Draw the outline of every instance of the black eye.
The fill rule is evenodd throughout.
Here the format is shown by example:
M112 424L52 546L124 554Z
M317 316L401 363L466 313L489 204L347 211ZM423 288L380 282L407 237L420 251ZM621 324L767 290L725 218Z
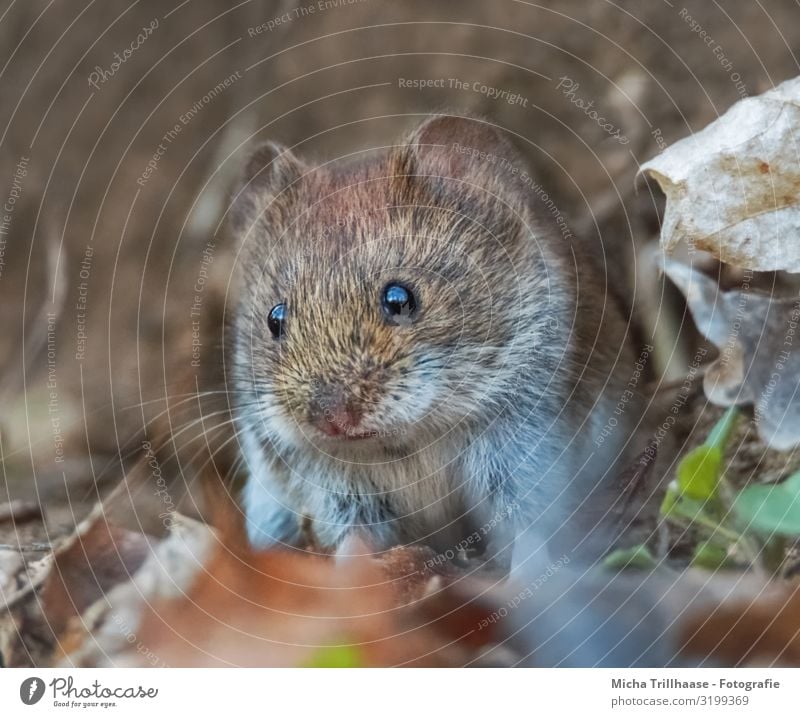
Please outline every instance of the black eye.
M381 300L384 313L390 319L410 319L415 312L417 307L416 298L410 289L398 283L390 283L384 288Z
M279 338L283 335L286 318L286 303L281 303L276 305L270 310L267 321L269 330L275 338Z

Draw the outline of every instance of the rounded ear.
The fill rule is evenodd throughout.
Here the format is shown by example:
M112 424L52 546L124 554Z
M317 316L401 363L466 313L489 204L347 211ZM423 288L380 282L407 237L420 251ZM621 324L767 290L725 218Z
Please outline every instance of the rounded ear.
M273 200L284 191L291 191L291 187L306 171L305 165L287 148L277 143L268 141L258 147L248 158L232 196L229 212L229 219L235 230L247 228L253 224Z
M530 178L520 155L500 130L487 121L460 116L438 115L426 120L410 134L406 142L395 151L395 175L399 177L396 184L401 202L426 204L425 197L434 197L434 202L454 205L459 212L468 204L473 218L501 234L511 236L515 233L508 228L526 221L530 208L530 189L524 185Z
M484 120L451 115L436 115L426 120L411 133L405 146L401 151L402 159L408 174L465 178L490 172L492 166L497 170L511 170L519 161L518 154L513 146L494 125Z

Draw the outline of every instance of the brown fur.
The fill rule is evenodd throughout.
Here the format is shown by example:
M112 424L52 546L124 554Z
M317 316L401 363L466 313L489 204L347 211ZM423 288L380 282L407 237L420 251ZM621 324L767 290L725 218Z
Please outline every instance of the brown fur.
M595 495L624 451L628 416L621 419L617 437L592 454L590 445L624 389L634 362L625 323L589 251L562 240L533 207L526 173L509 142L490 123L442 115L427 121L391 151L309 168L289 151L269 144L252 158L232 208L233 225L241 237L242 294L237 315L233 364L241 400L238 414L253 475L244 499L249 521L278 541L296 541L293 524L301 514L310 514L320 527L323 544L335 545L350 529L365 529L381 542L422 540L446 545L482 516L505 515L500 550L531 524L549 535L579 510L593 527L617 497L613 489L601 500ZM386 319L380 309L380 291L389 282L400 282L415 291L419 307L412 319L398 325ZM331 440L317 431L320 409L332 403L331 417L356 415L375 437L362 441ZM283 301L289 307L285 336L275 340L265 326L270 307Z

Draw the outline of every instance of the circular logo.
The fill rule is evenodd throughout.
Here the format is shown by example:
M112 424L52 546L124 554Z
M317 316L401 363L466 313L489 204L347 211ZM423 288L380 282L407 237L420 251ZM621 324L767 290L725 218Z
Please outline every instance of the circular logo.
M45 688L45 684L43 680L37 677L32 677L24 680L21 685L20 690L20 697L22 702L27 705L34 705L44 696Z

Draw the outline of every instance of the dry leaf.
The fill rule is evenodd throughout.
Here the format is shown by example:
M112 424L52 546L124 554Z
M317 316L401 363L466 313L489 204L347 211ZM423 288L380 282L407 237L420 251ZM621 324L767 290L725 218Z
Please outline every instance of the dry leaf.
M572 565L565 555L555 561L539 550L508 583L467 560L468 565L440 565L434 552L424 547L398 547L375 555L366 544L353 540L348 555L318 556L299 550L252 551L238 533L221 537L208 526L175 513L163 540L110 525L100 505L74 535L50 554L20 572L21 556L0 554L4 585L11 585L17 597L0 630L0 645L9 665L68 666L281 666L351 664L370 666L566 665L647 666L710 664L723 666L748 660L771 664L796 664L797 602L782 585L767 586L753 576L714 576L702 571L619 574ZM751 628L738 625L739 614L753 618ZM777 615L780 628L772 629L768 615Z
M164 665L139 637L141 622L151 603L183 596L202 570L216 538L214 532L209 526L176 513L172 519L167 537L159 542L153 542L143 563L130 579L118 584L100 597L80 615L72 618L53 658L55 664L87 667L110 666L123 666L127 664Z
M42 518L42 510L40 504L35 502L18 500L13 500L7 503L0 504L0 523L7 522L12 522L16 525L36 519Z
M800 323L800 299L782 299L748 290L722 292L716 283L700 272L674 261L664 261L664 271L684 295L697 327L720 351L720 356L707 367L704 379L704 390L710 401L721 406L752 405L759 435L766 444L777 450L789 450L800 443Z
M37 559L26 563L25 554L15 550L0 550L0 657L7 666L50 666L71 652L91 655L81 664L97 666L108 662L103 646L117 647L117 652L128 647L129 625L137 626L148 600L175 596L187 588L206 558L213 531L208 526L177 514L171 516L167 537L161 540L109 523L103 504L98 504L87 519L78 526L75 533L46 553L30 551ZM110 618L117 619L109 629ZM98 643L98 636L106 641Z
M54 634L43 618L37 592L46 580L53 562L53 553L48 553L42 558L26 563L22 554L18 552L19 560L8 557L5 561L7 572L3 578L5 584L0 605L0 663L10 667L32 666L45 664L53 646Z
M22 566L22 556L18 550L10 549L0 549L0 595L4 599L11 594L12 590L16 591L15 577Z
M709 662L734 666L762 667L767 666L800 666L800 585L788 586L771 586L759 592L757 596L748 598L733 593L730 598L711 608L689 616L682 626L683 649L686 654L703 655Z
M145 559L150 549L148 541L144 535L110 525L104 519L100 518L90 523L83 532L76 533L74 539L55 554L53 564L41 590L42 608L50 626L56 634L61 634L70 618L82 614L84 610L118 584L129 580Z
M668 198L661 235L662 245L669 252L684 238L693 246L711 253L723 262L759 271L778 270L800 273L800 78L794 78L759 96L740 100L720 118L701 131L676 143L655 158L643 164L640 170L655 178Z
M477 652L495 638L495 631L477 632L477 625L491 611L480 601L443 581L428 581L428 594L415 594L413 604L406 604L409 594L408 576L429 576L429 551L401 548L371 558L368 554L341 560L334 557L319 557L300 551L276 550L256 553L247 547L220 543L184 596L148 605L137 639L162 662L174 666L301 666L315 663L321 650L342 648L351 651L360 666L460 666L476 659ZM144 659L133 664L146 665Z
M217 666L221 665L294 666L330 660L325 650L346 649L348 657L366 665L460 665L481 660L480 653L494 637L494 630L475 630L489 610L473 595L463 595L456 572L442 577L433 569L435 553L425 548L400 548L376 554L364 543L352 542L348 556L315 556L303 551L280 550L254 553L235 531L208 554L214 540L210 528L183 518L173 526L170 537L158 543L130 582L119 584L69 622L68 629L60 635L56 664L83 666Z

